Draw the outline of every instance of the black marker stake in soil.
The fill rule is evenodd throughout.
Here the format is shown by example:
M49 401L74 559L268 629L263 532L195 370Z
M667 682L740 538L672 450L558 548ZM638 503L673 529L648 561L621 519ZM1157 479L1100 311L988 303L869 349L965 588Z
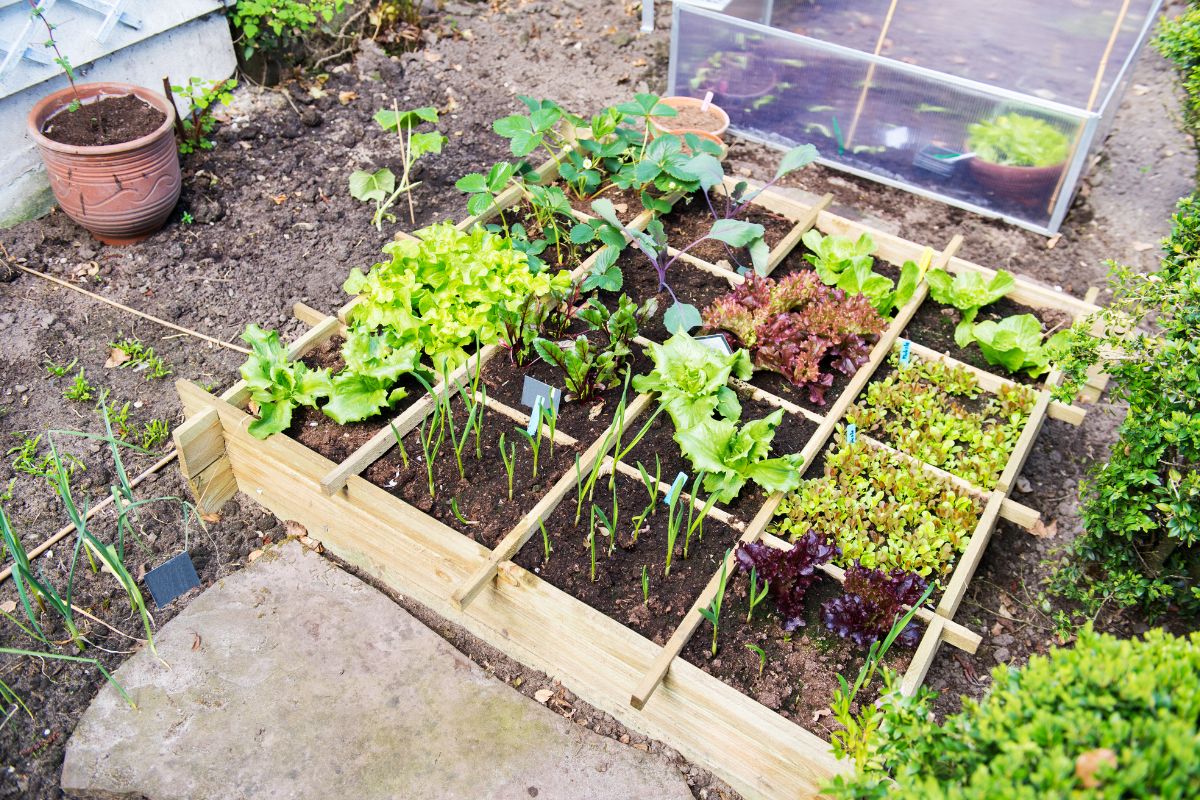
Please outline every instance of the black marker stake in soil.
M191 589L199 586L200 582L189 553L185 551L173 557L163 564L147 572L143 578L157 607L162 608Z

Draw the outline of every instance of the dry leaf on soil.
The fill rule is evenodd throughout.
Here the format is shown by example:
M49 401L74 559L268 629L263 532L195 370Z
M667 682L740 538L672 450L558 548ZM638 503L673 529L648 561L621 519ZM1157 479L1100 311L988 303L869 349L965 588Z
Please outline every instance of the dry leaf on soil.
M131 357L122 349L115 347L110 350L110 353L103 367L110 369L117 367L129 361Z
M11 600L0 603L0 612L8 614L15 612L16 608L16 601Z
M357 98L357 93L353 91L340 91L338 94L338 100L341 105L345 106Z
M1053 520L1048 524L1043 523L1039 518L1028 532L1038 538L1051 538L1057 534L1057 520Z
M553 697L554 693L552 690L543 688L538 690L534 693L534 698L538 703L546 704Z

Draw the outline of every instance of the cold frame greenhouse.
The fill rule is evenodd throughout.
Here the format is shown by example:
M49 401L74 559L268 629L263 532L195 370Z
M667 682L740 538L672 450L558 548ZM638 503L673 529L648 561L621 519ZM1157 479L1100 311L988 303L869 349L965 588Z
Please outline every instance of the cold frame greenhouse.
M1057 231L1071 203L1077 183L1103 145L1141 46L1145 41L1163 0L1005 0L997 4L970 0L675 0L668 93L701 97L711 90L739 135L784 148L811 141L829 166L1045 233Z

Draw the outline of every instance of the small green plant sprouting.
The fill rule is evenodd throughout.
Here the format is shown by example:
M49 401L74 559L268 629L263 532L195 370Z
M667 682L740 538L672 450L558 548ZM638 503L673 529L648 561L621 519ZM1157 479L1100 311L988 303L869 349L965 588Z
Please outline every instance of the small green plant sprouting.
M539 418L536 427L536 433L530 434L527 429L518 427L517 430L527 441L530 447L532 454L532 478L537 479L540 448L543 432L543 422L546 411L539 406Z
M146 450L151 450L166 441L170 436L169 425L165 419L155 418L145 423L139 435L138 445Z
M647 565L643 565L641 581L644 605L648 607L648 602L650 586L648 567Z
M551 554L553 549L549 535L543 520L539 519L539 527L543 542L544 563L548 563Z
M397 428L393 422L388 422L401 456L403 468L407 470L409 466L409 457L405 446Z
M669 575L674 553L675 544L683 518L682 511L677 514L676 509L678 505L680 492L676 491L670 493L667 499L668 511L667 540L667 548L664 569L664 577Z
M655 455L655 473L652 480L642 462L638 461L636 465L643 485L646 491L651 504L650 509L652 514L656 506L656 502L658 494L658 489L661 479L661 460L657 452Z
M510 502L513 498L513 482L515 466L516 448L515 442L509 447L506 441L506 435L502 432L499 439L499 451L507 477L508 491L508 495Z
M610 555L615 547L615 528L604 510L598 506L593 506L594 514L594 519L598 519L601 527L604 533L609 540L609 553Z
M54 31L58 26L50 22L46 17L41 3L37 0L26 0L31 9L30 16L41 21L47 32L47 40L43 43L44 47L53 51L55 55L53 62L63 69L71 88L74 98L67 108L68 112L76 112L82 105L82 98L75 81L75 70L69 59L62 54L55 38ZM102 115L97 111L98 126L102 136L104 132Z
M457 497L453 497L451 501L451 510L455 518L461 523L469 526L478 524L477 521L473 521L466 518L459 509L457 502Z
M767 659L767 654L763 648L753 643L745 643L745 648L755 654L759 660L759 666L758 675L761 677L765 668L765 664Z
M758 579L756 566L752 566L750 575L749 602L749 608L747 618L747 623L751 623L756 607L763 602L767 596L769 591L769 581L764 580L761 589L758 588Z
M715 656L718 648L717 643L718 639L719 619L727 584L727 569L730 556L732 551L727 551L723 560L718 583L717 591L707 608L700 609L701 615L710 622L713 628L711 650L712 655Z
M62 377L74 369L78 362L77 357L68 363L57 363L50 359L46 359L44 366L47 373L53 377Z
M715 504L717 495L712 492L697 515L695 505L701 484L705 477L705 473L701 471L697 476L692 488L692 493L689 499L688 520L683 551L684 559L688 557L690 541L694 533L698 534L701 541L703 540L703 528L704 520Z
M86 469L83 463L73 455L63 453L56 459L49 455L39 457L38 453L41 446L42 438L40 434L31 438L20 432L12 434L19 439L19 443L6 451L6 455L12 456L11 465L14 471L26 475L47 479L53 484L55 471L59 469L65 470L68 482L72 477L77 469L82 471Z
M147 370L147 380L165 378L173 374L171 366L155 353L154 347L147 346L136 337L128 337L116 342L110 342L109 347L114 350L119 350L128 358L116 366L120 369L131 368L137 371Z
M414 132L415 128L426 122L437 124L439 111L433 107L423 107L400 112L393 102L393 110L382 109L376 113L374 119L387 132L396 132L399 142L402 171L399 181L391 170L383 168L372 173L359 170L349 176L350 193L354 198L364 202L374 202L377 206L371 222L381 231L384 219L395 222L395 215L389 212L401 194L406 195L410 214L410 221L415 224L415 209L412 192L420 183L411 181L413 166L423 155L439 153L448 139L437 130Z
M194 216L190 213L192 212L184 210L181 215L181 223L185 225L190 225L194 223Z
M232 91L238 86L236 79L208 81L198 77L191 77L185 85L171 85L164 79L171 91L186 100L190 109L180 119L181 139L179 147L180 154L188 154L200 149L209 150L214 147L213 141L206 136L216 127L212 112L217 105L229 105L233 99ZM191 224L191 215L184 211L184 224Z
M436 490L434 478L434 462L440 450L444 428L440 425L438 421L427 417L421 424L419 431L419 438L425 463L429 493L431 498L436 498ZM437 411L430 417L436 417Z
M592 504L589 516L589 522L588 545L590 553L590 581L595 582L596 576L597 557L596 526L597 513L599 510L598 506Z
M62 395L65 399L83 402L91 401L94 397L95 387L87 380L83 367L75 377L72 384L68 389L64 390Z

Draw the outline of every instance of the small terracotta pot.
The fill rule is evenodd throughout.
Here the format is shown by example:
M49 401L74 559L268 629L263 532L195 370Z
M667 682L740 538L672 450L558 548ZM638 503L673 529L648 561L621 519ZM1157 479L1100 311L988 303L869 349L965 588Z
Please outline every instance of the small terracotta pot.
M133 85L117 83L78 84L78 90L85 104L105 98L132 94L166 114L165 120L154 132L130 142L100 146L75 146L55 142L41 133L49 119L69 106L76 96L69 87L49 95L35 105L27 117L29 135L37 146L45 163L55 197L66 214L106 244L125 245L142 240L163 226L177 203L181 190L181 173L174 131L175 109L161 93Z
M978 184L996 197L1012 201L1024 206L1031 207L1045 202L1056 185L1065 166L1065 162L1045 167L1027 167L993 164L977 157L969 160L968 164L969 172Z
M688 133L694 134L702 139L707 139L721 145L724 144L721 136L727 129L730 123L728 115L725 111L714 103L710 103L708 109L704 112L712 117L717 126L710 130L688 127L674 127L672 117L656 118L653 122L654 129L660 133L681 136ZM679 111L689 108L699 109L703 104L703 99L683 96L669 96L661 99L663 103Z

